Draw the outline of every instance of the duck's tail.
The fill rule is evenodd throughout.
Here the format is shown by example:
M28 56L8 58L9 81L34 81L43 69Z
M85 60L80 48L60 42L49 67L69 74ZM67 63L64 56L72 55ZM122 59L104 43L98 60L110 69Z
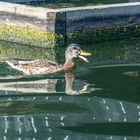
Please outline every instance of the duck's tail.
M20 68L19 59L13 58L4 58L3 61L5 61L11 68L16 69L20 71Z
M26 59L18 58L4 58L3 61L5 62L11 67L20 71L22 71L20 67L22 64L26 64L34 62L30 59Z
M9 59L9 58L4 61L11 67L15 69L19 70L19 64L17 60L15 59Z

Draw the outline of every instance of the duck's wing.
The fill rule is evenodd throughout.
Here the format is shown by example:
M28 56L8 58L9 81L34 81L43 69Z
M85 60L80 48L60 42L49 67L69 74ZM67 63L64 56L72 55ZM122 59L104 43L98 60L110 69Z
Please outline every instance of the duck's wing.
M40 69L38 68L42 69L43 68L56 67L58 66L58 63L52 61L44 60L38 60L34 61L30 61L24 62L20 62L20 66L23 67L30 67L32 69L37 68Z
M16 58L6 58L5 61L9 64L11 64L15 66L22 65L38 65L39 63L39 65L43 64L47 65L48 63L48 67L50 65L56 66L59 64L53 61L43 60L34 60L30 59Z
M47 61L48 64L54 66L58 66L58 63L54 61Z
M11 67L17 69L18 69L19 66L23 64L28 64L33 62L33 60L29 59L15 58L5 58L5 62Z
M22 59L13 58L11 59L7 59L6 62L7 62L9 66L20 71L21 71L26 74L39 74L43 73L43 74L47 72L51 72L55 71L56 67L57 69L58 64L56 62L44 60L38 60Z
M32 62L34 60L29 59L17 58L4 58L3 60L7 62L12 63L14 65L16 65L28 63Z

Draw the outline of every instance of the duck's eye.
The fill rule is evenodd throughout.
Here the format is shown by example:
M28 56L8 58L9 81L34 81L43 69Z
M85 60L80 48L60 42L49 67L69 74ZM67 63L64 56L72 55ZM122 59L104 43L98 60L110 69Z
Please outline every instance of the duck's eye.
M77 50L77 47L73 47L73 50Z

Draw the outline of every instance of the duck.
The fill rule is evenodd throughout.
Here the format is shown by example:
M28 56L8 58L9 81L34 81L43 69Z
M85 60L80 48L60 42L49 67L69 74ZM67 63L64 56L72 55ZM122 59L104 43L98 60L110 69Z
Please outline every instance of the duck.
M78 57L87 62L89 62L87 58L84 56L89 56L92 54L88 52L82 51L79 44L75 44L73 43L68 45L65 51L65 63L60 65L57 63L52 61L46 60L34 60L26 59L10 58L5 60L8 65L12 68L17 70L21 72L25 75L44 75L59 72L68 72L72 71L75 66L75 64L73 60L74 58Z

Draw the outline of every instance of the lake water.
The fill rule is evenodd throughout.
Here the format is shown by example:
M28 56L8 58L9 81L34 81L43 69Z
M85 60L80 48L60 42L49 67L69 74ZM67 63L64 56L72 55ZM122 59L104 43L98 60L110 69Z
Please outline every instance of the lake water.
M140 134L140 38L128 40L99 43L87 46L82 46L82 49L94 53L89 58L90 63L86 63L79 59L75 59L77 66L75 70L71 73L64 74L60 73L38 76L24 76L19 72L10 68L10 67L2 61L6 57L30 58L35 59L48 59L56 61L60 63L64 63L64 52L65 48L51 49L36 48L34 47L16 44L12 43L0 42L0 56L1 60L0 67L0 139L5 140L82 140L139 140Z
M66 8L73 7L88 6L93 6L97 5L110 4L123 3L136 2L140 2L140 0L84 0L80 2L76 2L72 3L73 2L69 3L56 3L48 4L44 4L40 5L43 7L52 8Z

